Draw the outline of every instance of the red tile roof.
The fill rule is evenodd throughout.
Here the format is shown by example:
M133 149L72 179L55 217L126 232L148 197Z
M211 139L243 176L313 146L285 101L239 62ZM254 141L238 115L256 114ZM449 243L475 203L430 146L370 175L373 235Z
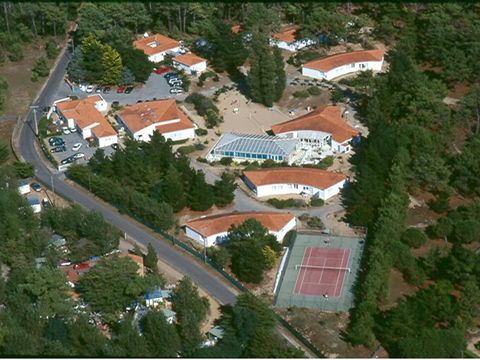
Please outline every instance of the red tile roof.
M295 42L296 40L296 34L297 30L296 27L291 26L291 27L284 28L283 30L279 32L272 35L272 38L289 43Z
M275 184L295 184L308 185L320 189L326 189L346 179L346 176L343 174L331 172L325 170L310 168L277 168L248 171L244 171L244 176L253 184L258 187L259 186Z
M186 53L188 54L181 55L174 58L173 61L186 65L190 67L191 66L199 63L206 62L207 60L201 57L195 55L191 53Z
M56 103L55 105L61 112L65 118L74 120L77 126L82 130L91 126L94 134L99 137L116 135L116 132L105 118L95 107L95 103L98 101L103 100L101 96L97 95L90 96L85 99L73 100L67 100Z
M187 129L194 128L193 124L182 111L179 110L174 99L165 99L161 100L140 103L126 107L121 111L118 114L130 130L134 132L137 132L153 124L157 124L156 129L162 134Z
M294 215L289 213L265 212L236 212L232 213L222 214L195 219L186 223L187 226L202 235L206 237L217 234L227 232L232 225L238 226L247 220L253 218L260 222L264 227L271 231L275 232L279 231L294 218Z
M180 43L175 40L160 34L155 34L148 37L139 39L133 42L133 46L138 49L143 51L147 56L168 51L175 48L180 47Z
M359 132L349 125L342 119L340 107L336 106L327 105L319 107L313 111L297 118L281 123L275 125L271 127L272 132L276 135L288 132L297 131L304 131L308 130L313 131L319 131L332 134L332 138L338 143L342 143L349 140Z
M240 24L236 24L231 26L231 31L236 34L242 31L243 30L241 25Z
M322 71L323 72L327 72L331 70L341 66L359 62L374 61L382 61L385 51L383 50L364 50L360 51L356 51L337 54L333 55L323 58L311 61L303 65L303 67Z

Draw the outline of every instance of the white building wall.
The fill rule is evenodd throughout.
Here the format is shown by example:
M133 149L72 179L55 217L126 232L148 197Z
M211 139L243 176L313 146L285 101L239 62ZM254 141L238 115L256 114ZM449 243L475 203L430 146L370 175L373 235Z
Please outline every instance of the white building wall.
M92 137L92 133L91 128L87 128L81 129L77 126L78 129L82 135L83 139L86 139Z
M207 67L206 61L190 66L183 64L174 60L173 61L174 67L178 69L183 71L188 74L191 75L193 71L199 74L205 71Z
M176 47L176 48L169 49L163 52L161 52L148 56L149 61L153 62L154 63L160 62L164 60L164 57L167 52L178 52L180 49L180 47Z
M113 136L108 136L97 138L98 146L101 148L105 147L118 143L118 139L117 135L111 135Z
M339 153L347 153L351 151L351 145L349 144L351 140L351 139L348 140L342 143L339 143L335 141L332 138L332 150Z
M313 197L322 199L323 200L327 200L331 197L339 193L340 189L344 187L346 180L342 180L342 181L326 189L320 189L312 186L300 184L273 184L260 186L253 189L254 192L256 192L257 197L275 196L282 195L297 195L303 192Z
M373 61L359 62L340 66L329 71L325 73L318 70L306 67L302 67L302 75L310 77L317 79L322 79L331 80L338 77L343 76L343 75L360 71L372 70L375 71L381 71L383 60L381 61Z
M31 189L30 191L30 184L24 184L26 185L22 185L18 187L18 190L20 195L24 195L30 193Z
M195 129L193 128L189 128L191 129L186 129L178 131L166 133L161 134L167 139L171 139L172 141L176 141L195 138Z
M205 238L200 234L194 230L187 226L186 225L185 230L186 236L196 241L203 246L210 247L219 244L223 243L227 240L227 236L228 232L223 232L211 235ZM287 223L279 232L270 231L268 232L276 237L278 242L282 241L286 233L296 227L296 218L294 216L292 220Z

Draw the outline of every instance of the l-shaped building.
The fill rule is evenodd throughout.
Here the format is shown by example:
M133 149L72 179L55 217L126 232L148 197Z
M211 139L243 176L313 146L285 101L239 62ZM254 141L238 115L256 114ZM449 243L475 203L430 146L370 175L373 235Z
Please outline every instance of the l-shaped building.
M332 79L351 73L368 70L381 71L383 64L385 50L363 50L361 51L355 51L337 54L308 62L302 66L302 75L318 79L332 80Z
M326 200L339 193L342 188L347 184L347 177L342 174L314 168L292 167L286 168L274 168L249 171L244 171L243 176L244 181L249 188L259 197L293 194L305 194L315 198Z
M271 130L276 136L281 137L300 140L302 144L320 148L327 146L332 150L339 153L348 153L351 149L350 143L354 137L358 135L358 131L346 123L342 117L342 111L340 107L328 105L319 107L313 111L297 118L272 126Z
M190 221L185 224L185 232L188 237L196 241L207 248L224 242L228 240L227 234L232 225L238 226L247 220L252 218L258 221L272 234L276 236L277 241L281 242L286 233L296 227L296 219L294 215L289 213L267 212L235 212L233 213L221 214L210 216L206 216L196 219Z

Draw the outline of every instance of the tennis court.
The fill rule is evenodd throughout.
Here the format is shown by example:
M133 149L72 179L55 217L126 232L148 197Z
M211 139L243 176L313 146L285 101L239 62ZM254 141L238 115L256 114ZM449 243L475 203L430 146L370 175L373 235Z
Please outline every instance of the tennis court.
M282 270L279 287L276 296L275 305L279 307L288 307L292 306L321 309L327 311L347 311L353 305L354 295L354 287L361 260L365 239L334 236L316 233L298 233L290 251L286 264Z

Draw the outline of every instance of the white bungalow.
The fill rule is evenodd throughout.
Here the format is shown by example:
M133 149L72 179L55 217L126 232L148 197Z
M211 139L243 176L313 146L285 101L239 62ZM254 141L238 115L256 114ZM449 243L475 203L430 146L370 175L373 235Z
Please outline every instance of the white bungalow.
M154 63L160 62L164 60L165 55L168 53L174 53L179 51L181 47L180 42L160 34L155 34L150 36L146 33L143 38L134 41L133 44L134 47L142 51L147 55L149 60Z
M41 204L40 198L36 195L34 194L32 194L27 196L27 200L34 214L35 213L40 213L42 209Z
M274 46L291 52L295 52L305 47L313 45L315 42L310 39L306 38L300 39L296 39L296 34L297 30L296 27L287 27L281 31L272 35L270 39L270 46Z
M222 214L199 218L187 222L185 226L185 231L187 236L206 247L210 247L224 242L228 240L227 234L229 229L233 225L237 226L249 219L255 219L260 222L263 226L269 230L269 233L275 235L278 241L281 242L286 233L296 226L296 220L295 216L289 213L263 212L236 212L234 213Z
M106 111L108 105L101 95L97 94L84 99L72 100L70 98L58 100L54 102L54 106L57 113L67 123L69 127L76 127L84 139L91 138L95 139L99 147L105 147L118 143L118 137L115 130L101 113Z
M30 193L31 189L30 184L30 180L28 179L21 179L23 180L19 180L19 182L18 191L20 195L24 195Z
M385 50L362 50L338 54L311 61L302 66L302 75L317 79L322 79L329 80L348 74L360 71L372 70L373 71L381 71L383 64Z
M176 57L172 60L173 66L179 70L181 70L190 75L198 75L205 71L207 67L207 60L191 53L180 55Z
M347 182L347 177L342 174L314 168L299 168L293 167L291 168L275 168L250 171L244 171L243 175L244 181L249 188L259 197L298 194L304 194L315 198L319 198L325 201L340 192Z
M121 111L116 114L117 121L124 125L127 133L136 140L141 141L149 142L152 135L156 131L163 135L167 139L175 141L195 138L195 126L182 111L178 108L174 99L164 99L162 100L152 101L140 103L126 107Z

